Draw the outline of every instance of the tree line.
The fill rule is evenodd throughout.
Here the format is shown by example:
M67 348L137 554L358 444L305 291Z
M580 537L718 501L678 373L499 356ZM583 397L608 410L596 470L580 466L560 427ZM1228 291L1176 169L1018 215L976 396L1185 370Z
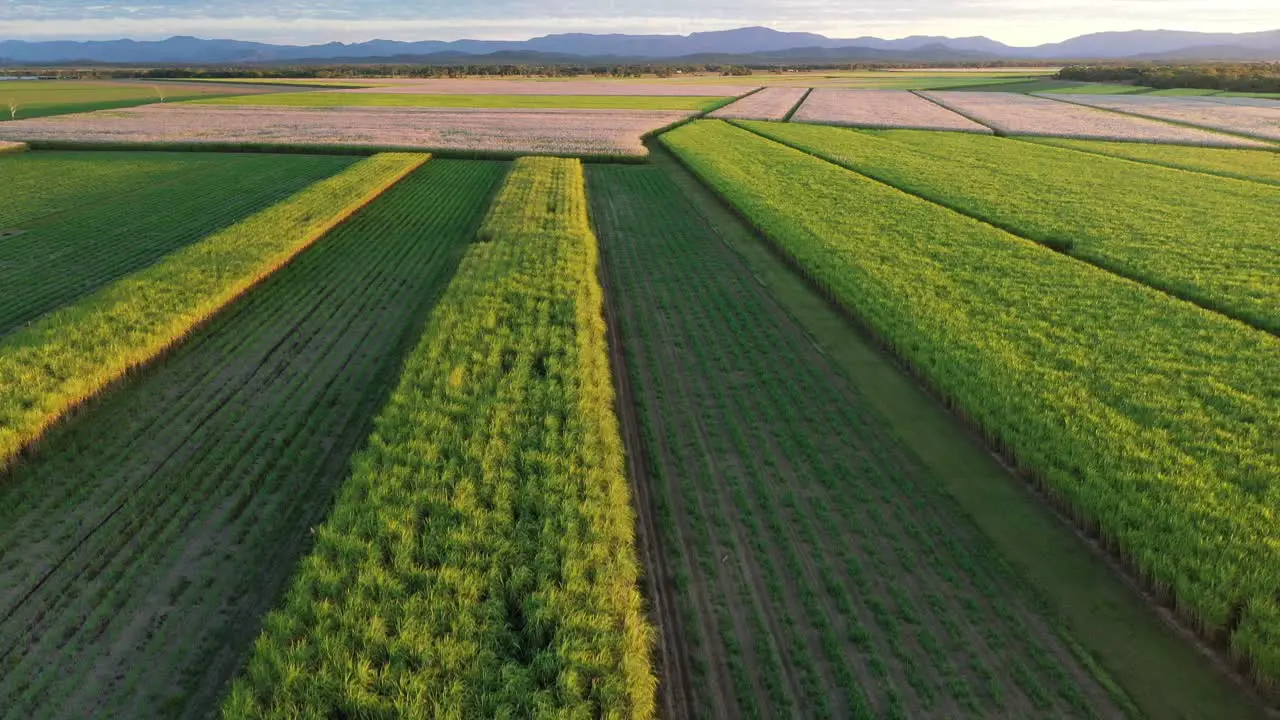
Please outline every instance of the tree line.
M1159 65L1155 64L1127 65L1100 64L1096 65L1074 65L1062 68L1057 75L1059 79L1076 81L1128 83L1160 89L1189 88L1241 92L1280 92L1280 62L1272 63L1217 63L1182 65Z

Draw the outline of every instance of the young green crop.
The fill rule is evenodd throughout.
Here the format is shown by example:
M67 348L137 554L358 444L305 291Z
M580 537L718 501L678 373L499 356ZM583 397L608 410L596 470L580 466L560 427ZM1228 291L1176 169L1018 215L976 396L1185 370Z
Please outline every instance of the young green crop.
M1050 145L1153 164L1233 178L1280 185L1280 152L1266 150L1196 147L1141 143L1097 141L1042 137L1038 138L1018 138L1022 141Z
M1280 332L1280 255L1276 252L1274 231L1258 218L1280 216L1280 193L1262 185L1081 153L1008 139L967 134L908 131L863 132L819 126L741 121L743 127L1112 271L1268 331Z
M119 280L97 292L0 339L0 466L5 465L62 415L138 365L146 363L258 281L267 276L427 159L426 155L390 154L368 158L284 201L170 255L158 263Z
M271 206L357 162L354 157L213 153L87 153L37 152L0 160L0 176L5 177L6 193L0 200L0 236L0 264L0 336L96 291L115 280L146 267L173 252Z
M263 616L276 606L312 543L309 529L323 521L349 472L350 457L363 445L430 310L444 289L507 170L501 163L431 159L185 339L174 351L42 438L39 454L4 475L0 496L0 718L102 717L209 715L253 647Z
M607 355L595 239L587 223L581 164L575 160L525 158L516 163L478 236L429 321L346 484L280 609L269 615L250 662L222 708L226 718L348 716L449 717L653 717L655 685L649 658L651 633L641 605L634 527Z
M665 143L768 236L817 284L871 328L1037 479L1079 521L1096 530L1207 635L1229 635L1234 653L1253 662L1253 671L1263 684L1280 681L1280 637L1275 589L1280 581L1280 480L1280 461L1274 446L1280 427L1280 340L833 165L719 121L700 121L662 136Z

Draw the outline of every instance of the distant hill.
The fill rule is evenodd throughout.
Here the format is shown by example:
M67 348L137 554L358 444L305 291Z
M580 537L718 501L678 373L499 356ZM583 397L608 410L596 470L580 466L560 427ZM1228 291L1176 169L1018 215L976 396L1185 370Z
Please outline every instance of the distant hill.
M405 42L387 40L298 46L177 36L161 41L0 41L0 62L31 65L81 62L135 64L195 64L272 63L310 61L384 61L394 58L451 58L453 62L498 55L532 58L667 60L705 58L731 58L738 62L877 61L1017 60L1189 59L1280 60L1280 30L1237 34L1172 31L1101 32L1034 47L1014 47L983 37L915 36L891 40L869 37L841 39L810 33L782 32L760 26L685 35L553 34L522 41L488 41L474 40Z

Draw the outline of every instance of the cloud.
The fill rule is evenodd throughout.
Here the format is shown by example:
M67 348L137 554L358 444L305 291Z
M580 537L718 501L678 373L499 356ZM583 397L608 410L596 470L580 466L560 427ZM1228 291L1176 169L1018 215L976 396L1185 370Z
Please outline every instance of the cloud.
M681 33L759 24L781 29L819 32L831 36L942 34L955 36L982 34L1016 44L1039 43L1093 31L1143 28L1245 31L1280 26L1280 5L1271 0L1235 0L1229 3L1206 3L1201 0L951 0L861 0L855 4L836 0L685 0L492 0L483 4L451 0L430 0L414 4L390 0L224 0L168 0L161 2L94 0L0 0L0 38L71 39L122 37L149 39L184 34L289 42L356 41L379 37L391 39L518 39L545 33L563 31Z

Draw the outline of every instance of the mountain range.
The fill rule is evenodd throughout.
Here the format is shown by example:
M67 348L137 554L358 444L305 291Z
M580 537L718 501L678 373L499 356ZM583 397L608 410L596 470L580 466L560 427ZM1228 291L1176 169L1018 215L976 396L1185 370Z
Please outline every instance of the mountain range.
M1182 31L1138 31L1094 33L1035 47L1015 47L983 37L914 36L891 40L869 37L839 39L811 33L781 32L761 26L683 35L553 34L521 41L395 41L389 40L297 46L179 36L159 41L44 41L0 40L0 64L116 63L125 64L219 64L389 60L463 62L471 58L533 61L538 59L653 60L792 62L818 61L1079 60L1280 60L1280 30L1245 33L1205 33Z

